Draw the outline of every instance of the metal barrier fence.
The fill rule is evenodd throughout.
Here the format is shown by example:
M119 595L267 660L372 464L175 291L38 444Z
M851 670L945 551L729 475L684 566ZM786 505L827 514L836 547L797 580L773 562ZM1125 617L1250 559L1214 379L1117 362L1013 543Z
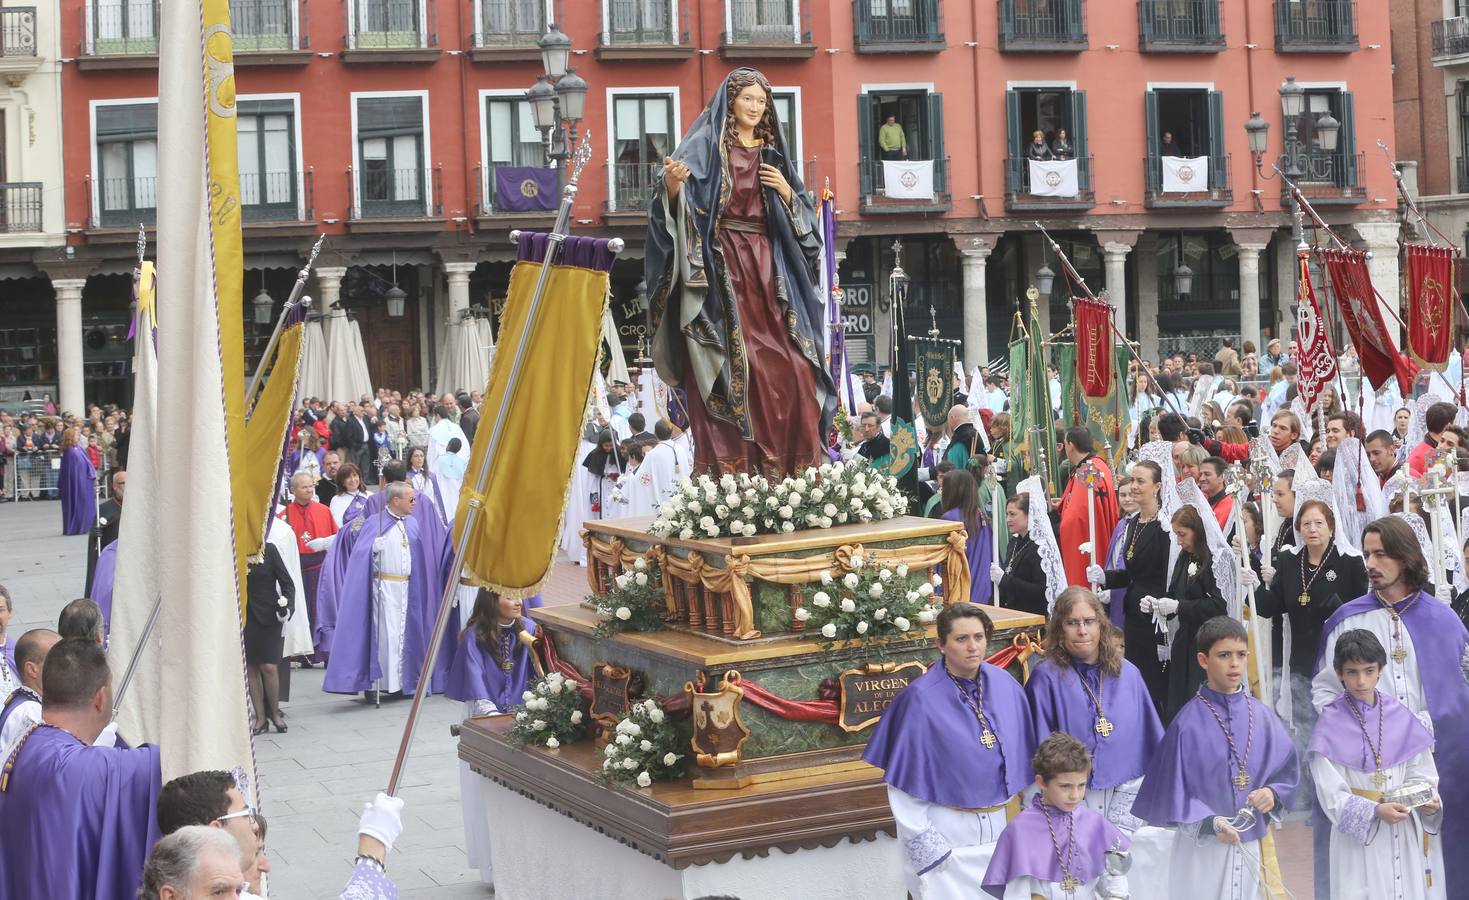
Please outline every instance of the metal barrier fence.
M0 497L13 502L21 500L53 500L59 498L60 454L40 453L26 453L0 459L0 468L4 468L0 480ZM94 484L94 489L98 504L110 499L110 484L111 468L98 468Z

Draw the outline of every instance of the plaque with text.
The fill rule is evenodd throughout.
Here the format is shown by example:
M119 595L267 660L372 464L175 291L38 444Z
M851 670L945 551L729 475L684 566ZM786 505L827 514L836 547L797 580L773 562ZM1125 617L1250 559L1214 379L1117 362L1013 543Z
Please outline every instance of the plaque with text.
M913 680L927 671L927 664L915 661L903 663L868 663L860 668L847 670L839 675L839 727L849 733L861 731L875 724L896 695Z
M629 693L629 683L632 675L631 670L603 662L599 662L593 667L592 682L592 696L590 706L590 716L595 721L612 725L625 717L630 706Z

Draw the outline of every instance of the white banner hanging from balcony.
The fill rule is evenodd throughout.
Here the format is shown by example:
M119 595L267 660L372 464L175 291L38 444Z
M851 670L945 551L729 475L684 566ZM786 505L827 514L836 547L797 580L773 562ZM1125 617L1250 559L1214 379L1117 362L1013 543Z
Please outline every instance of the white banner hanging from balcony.
M1163 193L1188 193L1205 192L1209 191L1208 164L1209 160L1207 156L1190 158L1163 156L1161 160Z
M1079 196L1078 161L1074 160L1047 161L1029 160L1030 195L1040 197L1055 197L1070 198Z
M934 200L933 177L933 161L890 161L884 160L883 165L885 194L888 198Z

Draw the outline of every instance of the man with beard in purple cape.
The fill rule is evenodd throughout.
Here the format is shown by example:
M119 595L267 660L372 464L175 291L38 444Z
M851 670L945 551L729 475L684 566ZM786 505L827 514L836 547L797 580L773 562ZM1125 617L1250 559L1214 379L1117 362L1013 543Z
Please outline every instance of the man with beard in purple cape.
M441 557L423 538L419 520L412 515L417 493L405 482L393 482L383 492L387 502L383 510L363 520L362 532L355 544L339 594L340 613L322 688L332 693L354 693L371 690L375 701L380 692L411 694L417 688L440 598ZM442 690L442 678L434 678L430 688Z
M387 485L407 482L406 464L398 460L391 460L382 466L383 489L368 498L360 513L349 510L322 564L317 593L317 616L314 640L318 654L330 654L334 643L342 588L359 534L365 524L384 511ZM430 498L420 495L414 505L411 517L418 525L418 533L432 559L438 560L451 544L451 537L440 513Z
M992 624L982 608L964 601L946 605L937 618L937 643L942 658L895 697L875 729L863 755L864 761L883 769L903 859L904 877L910 895L928 900L973 900L981 892L984 873L1010 813L1019 812L1019 794L1032 780L1030 760L1035 748L1034 732L1024 693L1015 677L985 661Z
M1177 828L1170 861L1168 897L1196 900L1253 900L1263 895L1259 844L1274 816L1289 807L1300 779L1300 767L1294 745L1283 723L1265 704L1251 696L1243 682L1248 656L1245 626L1225 615L1206 620L1196 633L1197 663L1206 671L1206 681L1176 715L1150 763L1133 807L1133 814L1155 826Z
M1409 711L1432 722L1435 741L1434 755L1438 770L1449 775L1441 785L1444 803L1443 846L1456 849L1469 845L1469 783L1462 775L1469 771L1469 689L1464 668L1469 656L1469 633L1450 607L1436 599L1427 564L1412 528L1394 516L1374 520L1364 530L1362 545L1371 592L1338 608L1326 622L1311 692L1314 705L1320 711L1344 691L1332 665L1337 641L1346 630L1363 629L1375 635L1388 654L1378 690L1406 706ZM1444 883L1451 897L1469 891L1469 854L1450 852L1445 861ZM1318 811L1316 877L1318 898L1329 883L1329 827Z
M0 822L4 822L4 839L0 841L0 896L11 898L65 898L69 900L133 900L149 848L159 836L155 809L162 782L159 749L148 744L134 749L90 746L110 721L114 693L105 653L98 644L77 637L57 642L48 653L42 675L44 701L41 721L23 736L0 773Z
M1125 854L1130 844L1128 836L1100 813L1084 804L1092 759L1080 741L1066 733L1055 733L1042 741L1031 761L1039 791L1022 812L1011 821L1002 834L984 878L984 891L1001 900L1032 900L1036 898L1127 898L1127 879L1121 871L1108 874L1108 853Z
M1096 596L1084 586L1070 586L1057 597L1046 631L1044 659L1034 667L1025 688L1037 734L1066 733L1078 739L1091 755L1090 782L1085 804L1130 834L1139 824L1130 811L1149 757L1162 739L1163 727L1137 668L1123 657L1123 637Z

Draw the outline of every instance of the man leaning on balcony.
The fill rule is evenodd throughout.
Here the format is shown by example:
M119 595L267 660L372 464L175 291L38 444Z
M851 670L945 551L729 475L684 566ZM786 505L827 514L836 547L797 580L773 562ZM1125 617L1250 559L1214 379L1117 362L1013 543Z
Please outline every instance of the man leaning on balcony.
M903 126L898 123L895 115L888 115L884 124L880 126L878 134L878 143L883 160L899 160L907 158L906 137Z

